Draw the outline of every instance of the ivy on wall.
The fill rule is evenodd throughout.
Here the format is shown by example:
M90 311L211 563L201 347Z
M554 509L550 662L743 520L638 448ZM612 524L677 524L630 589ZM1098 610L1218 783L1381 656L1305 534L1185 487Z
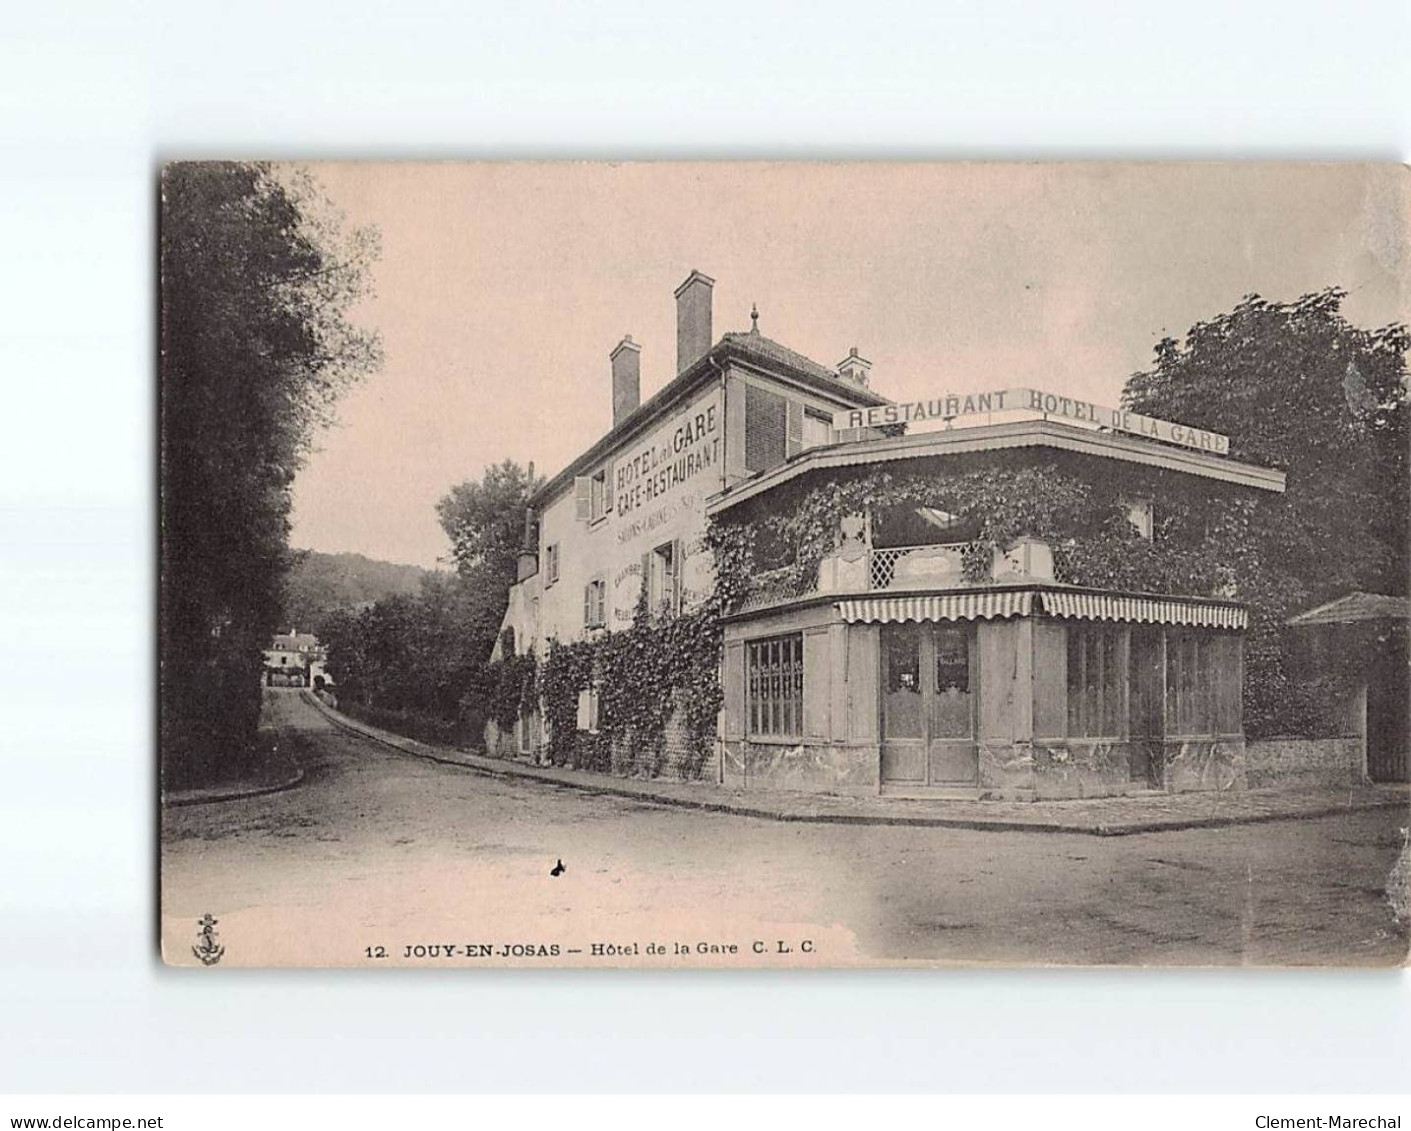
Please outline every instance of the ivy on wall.
M487 715L504 734L512 731L522 712L532 707L538 699L538 663L532 646L522 655L515 655L513 630L507 628L501 635L501 659L488 665L486 684L488 695Z
M680 777L697 778L711 752L722 696L718 673L720 634L719 603L712 595L700 609L678 615L651 614L644 594L639 600L630 628L620 632L601 632L577 642L552 641L539 675L538 688L548 727L547 753L552 764L650 777L660 776L668 762L667 727L677 713L686 734L686 750L675 766ZM580 694L595 688L598 696L598 724L595 732L577 730Z
M1054 465L1005 466L1001 464L959 472L876 471L814 486L789 511L756 518L745 531L715 529L708 541L725 551L717 560L717 577L728 590L725 607L737 607L760 572L754 549L762 541L788 547L790 587L796 596L812 590L820 561L836 548L841 522L849 514L906 507L932 507L963 517L979 529L962 554L966 578L977 582L989 578L993 554L1027 534L1044 540L1053 547L1058 578L1069 583L1157 592L1208 593L1228 581L1224 565L1228 536L1237 531L1242 507L1205 498L1183 501L1167 484L1137 484L1134 476L1124 477L1122 491L1077 476ZM1128 504L1132 496L1160 494L1161 526L1156 541L1141 538L1128 520Z

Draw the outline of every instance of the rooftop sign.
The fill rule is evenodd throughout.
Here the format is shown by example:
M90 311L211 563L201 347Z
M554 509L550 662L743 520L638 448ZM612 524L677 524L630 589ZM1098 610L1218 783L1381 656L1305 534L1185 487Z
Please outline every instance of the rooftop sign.
M848 427L857 428L937 420L948 421L956 417L1015 411L1033 412L1049 417L1096 425L1214 454L1229 455L1229 436L1128 411L1100 406L1087 401L1028 388L1018 388L992 392L960 395L951 394L938 398L878 406L848 412Z

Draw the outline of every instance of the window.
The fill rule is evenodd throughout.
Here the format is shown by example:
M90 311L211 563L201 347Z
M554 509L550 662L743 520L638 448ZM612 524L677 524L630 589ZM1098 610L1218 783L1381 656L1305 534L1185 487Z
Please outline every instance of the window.
M605 517L607 506L608 492L606 467L594 475L590 481L590 523L595 523Z
M560 572L560 552L558 543L552 543L546 546L545 555L545 570L547 577L547 585L552 585L559 580Z
M802 633L748 642L746 653L746 675L748 728L751 737L800 738L803 730L803 654Z
M1107 626L1070 625L1068 629L1067 648L1068 736L1073 737L1120 737L1124 730L1126 681L1122 655L1121 630Z
M1181 630L1168 632L1166 666L1166 731L1173 735L1236 734L1241 727L1240 641L1234 634Z
M802 448L806 450L813 447L832 443L832 416L811 408L805 408L803 416Z
M537 711L531 708L522 710L519 715L517 723L518 751L523 754L531 754L539 742L539 716Z
M606 622L605 611L606 585L603 579L599 578L591 581L585 586L584 595L584 626L590 628L602 627Z
M1152 500L1148 498L1138 498L1128 503L1128 517L1129 521L1139 536L1149 540L1154 539L1154 505Z
M600 696L597 688L587 688L579 692L576 724L577 730L597 733L599 727Z
M660 545L648 555L646 562L646 583L648 587L648 607L654 613L679 614L681 602L680 567L680 551L679 540Z

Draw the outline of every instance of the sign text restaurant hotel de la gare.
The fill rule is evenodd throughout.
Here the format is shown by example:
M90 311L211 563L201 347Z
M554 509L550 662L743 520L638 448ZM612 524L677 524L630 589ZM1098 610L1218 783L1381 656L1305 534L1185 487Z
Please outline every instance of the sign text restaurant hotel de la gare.
M1229 453L1229 439L1225 435L1145 416L1138 413L1100 406L1087 401L1027 388L1012 389L965 395L950 395L921 401L897 403L849 411L848 423L849 428L876 427L891 424L950 419L955 417L1013 411L1033 412L1078 422L1093 424L1224 456Z

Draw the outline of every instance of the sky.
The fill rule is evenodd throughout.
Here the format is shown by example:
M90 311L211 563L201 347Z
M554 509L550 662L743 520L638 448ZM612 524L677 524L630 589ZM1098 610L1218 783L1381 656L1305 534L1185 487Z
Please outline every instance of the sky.
M1281 301L1334 284L1350 291L1343 313L1363 327L1411 320L1411 263L1406 254L1411 183L1403 166L1278 164L622 164L566 163L317 164L308 167L352 226L377 225L383 251L372 272L374 289L349 315L381 334L386 363L340 400L335 427L322 433L294 485L293 545L422 565L443 565L450 547L436 520L435 504L450 488L508 457L551 476L611 426L610 350L628 333L641 345L643 401L675 376L675 289L694 268L714 278L714 336L749 328L751 303L758 304L760 332L828 366L856 347L872 364L872 388L897 400L1026 386L1115 406L1127 376L1150 365L1154 343L1231 308L1248 292Z

